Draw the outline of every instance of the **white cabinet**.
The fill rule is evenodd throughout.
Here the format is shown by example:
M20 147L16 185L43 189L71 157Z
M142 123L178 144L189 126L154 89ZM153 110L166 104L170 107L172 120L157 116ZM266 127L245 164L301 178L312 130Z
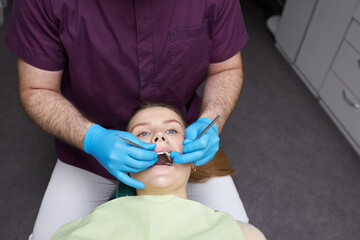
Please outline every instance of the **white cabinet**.
M342 44L333 64L332 64L331 68L351 91L360 98L360 69L358 61L360 60L360 52L356 51L355 48L346 41L345 40Z
M279 25L279 30L276 35L276 45L281 52L313 93L319 99L321 104L346 136L360 155L360 0L312 0L312 4L308 0L305 7L285 7ZM302 27L305 22L307 23L305 30L302 28L294 36L294 29L301 23ZM286 4L293 6L300 4L298 0L287 0ZM309 10L312 6L312 12L309 17ZM303 11L303 14L295 11ZM298 18L298 22L294 18Z
M343 82L339 79L333 71L330 71L328 74L323 86L321 89L320 94L322 100L321 103L323 106L335 121L336 124L344 131L345 135L356 150L358 150L360 141L360 106L359 102L356 98Z
M344 35L356 7L358 0L319 0L312 19L305 37L298 57L295 64L301 72L308 80L315 91L319 91L322 83Z
M303 37L306 31L316 4L318 0L304 0L300 1L288 1L285 6L283 12L282 17L282 21L280 21L276 31L276 40L278 44L283 50L287 57L289 61L294 62Z
M360 22L360 6L358 6L357 10L354 15L354 17L356 20Z

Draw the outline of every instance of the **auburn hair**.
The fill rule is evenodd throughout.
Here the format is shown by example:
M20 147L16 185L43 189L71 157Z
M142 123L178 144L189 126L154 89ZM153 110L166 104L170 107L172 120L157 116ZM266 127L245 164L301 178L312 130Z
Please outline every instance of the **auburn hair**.
M200 166L196 166L196 171L192 172L189 179L189 182L200 183L205 182L212 177L218 177L230 175L234 175L236 174L235 170L231 167L230 162L228 158L224 152L221 147L214 157L214 158L205 164ZM129 120L130 121L136 113L140 112L139 111L153 107L162 107L167 108L173 111L180 116L186 128L186 124L184 118L180 110L175 106L165 102L144 102L140 104L134 111L132 115Z

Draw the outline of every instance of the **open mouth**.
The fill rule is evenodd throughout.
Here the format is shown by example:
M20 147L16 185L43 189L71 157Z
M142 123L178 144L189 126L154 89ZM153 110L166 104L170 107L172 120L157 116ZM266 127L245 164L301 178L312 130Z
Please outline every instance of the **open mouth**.
M169 152L160 152L156 153L158 154L158 161L153 165L165 165L172 166L174 162L172 157L171 157Z

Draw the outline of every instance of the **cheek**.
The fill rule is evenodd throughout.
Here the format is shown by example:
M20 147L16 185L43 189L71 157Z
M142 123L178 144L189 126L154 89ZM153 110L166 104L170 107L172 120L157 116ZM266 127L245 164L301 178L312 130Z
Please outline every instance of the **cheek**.
M138 139L144 142L150 143L151 139L151 138L150 134L149 136L141 137L137 137Z
M145 174L143 170L142 172L134 173L130 173L130 177L135 179L136 180L143 182L144 182L145 179L146 181L146 172Z
M185 164L177 164L177 171L178 179L182 179L182 180L187 182L190 176L191 172L191 164L189 163Z
M184 137L180 135L176 136L175 136L171 138L171 144L174 149L175 150L179 152L182 152L183 147L183 143Z

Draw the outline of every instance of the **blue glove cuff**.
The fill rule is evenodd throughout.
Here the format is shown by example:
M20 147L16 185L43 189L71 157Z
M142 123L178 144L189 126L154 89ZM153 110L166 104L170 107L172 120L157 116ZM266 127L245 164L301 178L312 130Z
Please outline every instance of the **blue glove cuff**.
M204 118L200 118L199 120L206 121L207 124L209 124L213 121L209 118L203 117ZM211 128L213 128L214 127L216 131L217 135L219 135L218 130L216 123L214 124L213 124Z
M91 148L90 144L94 134L95 133L103 129L105 129L104 128L97 124L92 124L94 125L90 126L86 133L84 140L84 148L85 152L90 154Z

